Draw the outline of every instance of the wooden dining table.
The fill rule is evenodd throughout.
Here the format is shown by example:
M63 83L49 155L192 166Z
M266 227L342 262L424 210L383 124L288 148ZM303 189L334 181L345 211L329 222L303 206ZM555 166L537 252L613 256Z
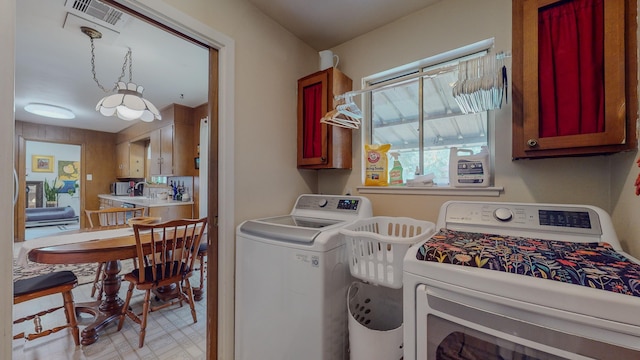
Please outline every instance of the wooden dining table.
M121 270L120 260L131 259L137 257L135 236L133 230L127 226L115 236L105 237L104 230L83 229L64 233L57 236L67 236L72 233L83 233L84 240L80 242L33 248L28 251L27 256L30 261L45 264L64 264L105 263L103 282L104 298L100 301L96 301L80 303L76 303L76 313L88 313L94 317L93 322L81 331L81 345L91 345L98 340L98 332L111 323L118 320L125 302L118 295L121 284L121 277L117 275ZM142 242L150 242L150 234L140 233Z

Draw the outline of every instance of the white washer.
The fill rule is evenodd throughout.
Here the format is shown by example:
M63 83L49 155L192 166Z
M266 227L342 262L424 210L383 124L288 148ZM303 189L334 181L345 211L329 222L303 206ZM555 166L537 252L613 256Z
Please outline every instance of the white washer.
M445 352L459 345L479 358L495 358L497 353L502 358L554 359L640 359L640 297L551 280L474 267L429 261L418 260L421 243L408 250L403 263L404 309L404 360L437 359ZM496 203L451 201L442 206L437 224L438 228L482 234L577 242L607 242L621 255L627 258L633 269L640 262L622 251L608 214L597 207L578 205ZM577 270L589 278L589 271ZM568 262L576 260L566 257L562 261ZM536 256L536 248L529 249Z
M315 195L307 194L299 197L289 215L247 221L237 226L236 239L236 267L235 360L332 360L347 359L347 318L346 297L348 287L352 280L347 263L345 243L339 233L339 229L355 220L372 217L371 201L363 197L349 196Z

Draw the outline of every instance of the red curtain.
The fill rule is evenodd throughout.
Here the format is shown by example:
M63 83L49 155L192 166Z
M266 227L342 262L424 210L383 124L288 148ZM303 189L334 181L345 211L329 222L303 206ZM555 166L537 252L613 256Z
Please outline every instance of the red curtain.
M540 136L545 137L604 132L604 0L573 0L563 2L539 10L538 24L539 58L539 106Z
M303 111L303 134L304 138L303 155L304 158L322 157L321 126L320 120L324 114L322 112L322 83L317 83L303 88L303 102L304 106Z

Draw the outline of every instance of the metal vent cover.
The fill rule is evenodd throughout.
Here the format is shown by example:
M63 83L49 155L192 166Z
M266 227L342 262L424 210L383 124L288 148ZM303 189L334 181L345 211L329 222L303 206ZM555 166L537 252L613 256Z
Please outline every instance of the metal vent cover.
M84 17L91 21L115 30L121 28L129 17L128 15L114 8L96 0L67 0L66 7L76 14ZM88 16L92 18L87 18Z

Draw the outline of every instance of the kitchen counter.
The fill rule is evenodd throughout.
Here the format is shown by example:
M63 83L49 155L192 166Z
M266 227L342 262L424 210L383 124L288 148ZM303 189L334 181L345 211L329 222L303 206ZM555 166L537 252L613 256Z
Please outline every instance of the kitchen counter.
M174 206L185 205L192 205L195 203L192 201L180 201L169 199L163 200L156 198L149 198L145 196L118 196L107 194L100 194L97 196L101 199L130 203L140 207L150 207Z

